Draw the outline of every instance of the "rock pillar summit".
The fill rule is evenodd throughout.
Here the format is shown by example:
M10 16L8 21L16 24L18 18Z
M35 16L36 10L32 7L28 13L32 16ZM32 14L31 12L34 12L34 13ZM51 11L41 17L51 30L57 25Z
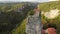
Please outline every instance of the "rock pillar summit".
M27 19L26 29L26 33L29 34L41 34L42 27L41 18L40 12L37 8L35 9L34 10L34 15L31 16L30 14Z

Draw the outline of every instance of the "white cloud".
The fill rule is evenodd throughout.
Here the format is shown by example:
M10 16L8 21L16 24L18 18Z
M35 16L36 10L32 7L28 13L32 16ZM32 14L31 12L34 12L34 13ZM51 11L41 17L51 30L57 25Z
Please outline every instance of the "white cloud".
M47 2L49 0L0 0L0 2Z
M0 0L2 2L39 2L39 0Z
M60 1L58 0L48 0L51 1Z
M57 0L0 0L0 2L44 2L55 1L59 1Z

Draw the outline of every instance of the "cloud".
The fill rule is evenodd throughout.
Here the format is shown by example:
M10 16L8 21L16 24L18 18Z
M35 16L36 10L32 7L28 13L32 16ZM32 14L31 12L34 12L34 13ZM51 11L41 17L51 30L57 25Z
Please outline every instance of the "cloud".
M44 2L55 1L59 1L57 0L0 0L0 2Z
M0 0L0 2L47 2L49 0Z
M51 1L60 1L58 0L48 0Z

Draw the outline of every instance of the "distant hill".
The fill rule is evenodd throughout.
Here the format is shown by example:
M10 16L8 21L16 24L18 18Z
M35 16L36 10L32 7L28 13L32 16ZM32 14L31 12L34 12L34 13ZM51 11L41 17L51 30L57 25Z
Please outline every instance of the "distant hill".
M40 9L44 11L49 11L49 10L54 8L55 7L59 9L60 9L60 1L53 1L55 2L50 2L40 3L39 6L40 4Z

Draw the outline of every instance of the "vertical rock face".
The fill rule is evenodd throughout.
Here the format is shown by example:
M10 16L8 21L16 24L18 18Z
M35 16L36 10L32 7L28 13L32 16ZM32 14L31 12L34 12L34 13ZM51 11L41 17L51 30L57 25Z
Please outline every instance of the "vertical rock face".
M45 12L44 16L48 18L49 19L53 19L58 16L59 16L59 10L57 9L53 9L48 12Z
M26 33L29 34L41 34L42 26L41 20L40 16L36 16L39 15L38 13L31 16L28 16L28 20L27 18L28 22L26 26Z

